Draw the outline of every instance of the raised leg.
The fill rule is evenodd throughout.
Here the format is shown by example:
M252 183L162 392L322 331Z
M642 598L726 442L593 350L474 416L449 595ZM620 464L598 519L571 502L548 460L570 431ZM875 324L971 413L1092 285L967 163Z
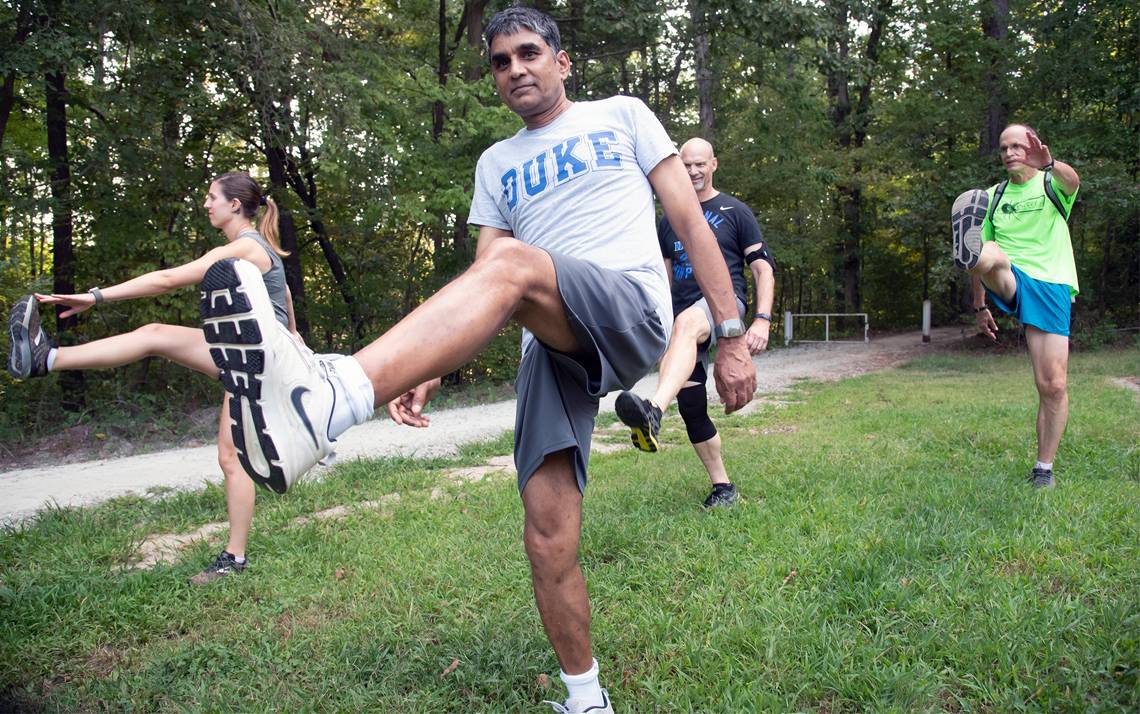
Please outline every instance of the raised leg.
M133 363L150 356L157 356L215 378L220 373L210 356L208 346L201 329L163 324L148 324L133 331L80 345L58 348L52 371L104 369L113 368Z

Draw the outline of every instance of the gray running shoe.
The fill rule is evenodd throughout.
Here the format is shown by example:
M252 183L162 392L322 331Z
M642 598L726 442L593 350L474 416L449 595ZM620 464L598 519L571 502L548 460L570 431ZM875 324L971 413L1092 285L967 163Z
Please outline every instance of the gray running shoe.
M730 483L726 484L715 484L712 491L703 503L703 508L725 507L734 505L738 500L738 492L734 484Z
M19 299L11 310L9 320L9 336L10 340L8 366L8 371L13 377L21 379L43 376L48 373L47 358L52 346L42 328L37 301L34 295L27 295Z
M208 567L198 574L188 579L188 585L206 585L230 574L245 571L249 561L238 563L235 556L227 551L223 550Z
M955 200L952 210L953 259L956 266L963 269L972 269L977 265L982 247L982 227L989 205L989 197L985 190L972 189L963 193Z
M1035 467L1028 476L1027 481L1032 484L1034 488L1051 488L1055 486L1055 481L1053 471Z
M622 391L615 401L615 410L618 416L631 430L631 441L635 447L643 451L652 453L659 451L659 443L657 437L659 433L662 411L650 402L629 391Z

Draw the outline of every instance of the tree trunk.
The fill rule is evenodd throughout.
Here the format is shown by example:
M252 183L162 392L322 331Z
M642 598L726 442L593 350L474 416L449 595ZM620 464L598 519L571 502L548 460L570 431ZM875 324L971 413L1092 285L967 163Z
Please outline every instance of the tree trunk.
M990 54L990 62L985 81L987 101L986 120L979 139L979 152L982 157L989 158L997 153L1001 132L1006 126L1008 111L1004 84L1005 64L1003 60L1004 48L1008 35L1008 25L1009 9L1008 0L990 0L990 12L985 12L982 23L985 36L991 40L988 50Z
M481 56L480 48L482 47L483 39L484 19L486 6L489 0L466 0L465 7L466 43L473 56ZM464 80L469 83L477 82L483 76L484 64L477 60L468 64L464 71Z
M0 87L0 147L2 147L7 122L10 116L11 110L14 104L14 92L16 75L14 69L5 75L3 83Z
M287 283L291 293L298 332L304 337L308 337L310 328L307 318L301 259L293 213L288 207L289 203L285 199L288 186L286 174L286 158L283 150L275 145L275 139L267 127L264 131L264 151L270 178L270 191L278 205L279 210L278 231L282 249L290 254L283 259ZM263 122L263 126L269 126Z
M702 0L690 0L690 14L693 27L694 58L698 99L699 121L699 132L702 137L710 141L714 140L715 122L715 113L712 96L713 88L713 71L711 65L709 33L706 9Z
M67 133L65 77L60 71L49 71L45 78L45 120L49 161L51 169L50 185L52 198L53 272L53 292L59 294L75 294L75 264L73 250L73 227L71 203L70 170ZM68 411L79 411L85 404L85 379L82 371L66 371L61 376L62 397L61 406ZM56 305L57 333L61 345L74 341L71 333L77 325L77 315L66 318L58 317L67 306Z

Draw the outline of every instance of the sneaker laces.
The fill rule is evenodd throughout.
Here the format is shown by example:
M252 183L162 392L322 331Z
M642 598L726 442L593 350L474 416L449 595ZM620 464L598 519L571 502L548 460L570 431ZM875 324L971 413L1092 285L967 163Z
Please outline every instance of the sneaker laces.
M227 567L238 565L236 557L227 551L222 551L215 559L208 569L215 571L220 571Z

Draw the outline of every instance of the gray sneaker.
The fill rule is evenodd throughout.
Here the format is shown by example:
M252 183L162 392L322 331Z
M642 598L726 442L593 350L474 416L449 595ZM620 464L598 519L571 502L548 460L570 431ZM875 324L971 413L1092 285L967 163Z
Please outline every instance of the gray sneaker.
M978 263L982 246L982 227L989 205L989 197L985 190L973 189L962 193L955 201L952 208L953 261L956 266L966 270L974 268Z
M738 500L739 496L735 485L731 483L723 484L714 484L712 491L703 503L704 508L725 507L734 505Z
M1054 487L1055 483L1054 475L1052 470L1048 470L1034 467L1026 480L1032 484L1034 488L1050 488Z
M223 550L208 567L198 574L188 579L188 585L206 585L228 575L245 571L249 561L238 562L233 554Z
M34 295L28 295L19 299L10 311L9 322L9 347L8 370L13 377L20 379L47 375L47 357L52 347L42 328L37 301Z

